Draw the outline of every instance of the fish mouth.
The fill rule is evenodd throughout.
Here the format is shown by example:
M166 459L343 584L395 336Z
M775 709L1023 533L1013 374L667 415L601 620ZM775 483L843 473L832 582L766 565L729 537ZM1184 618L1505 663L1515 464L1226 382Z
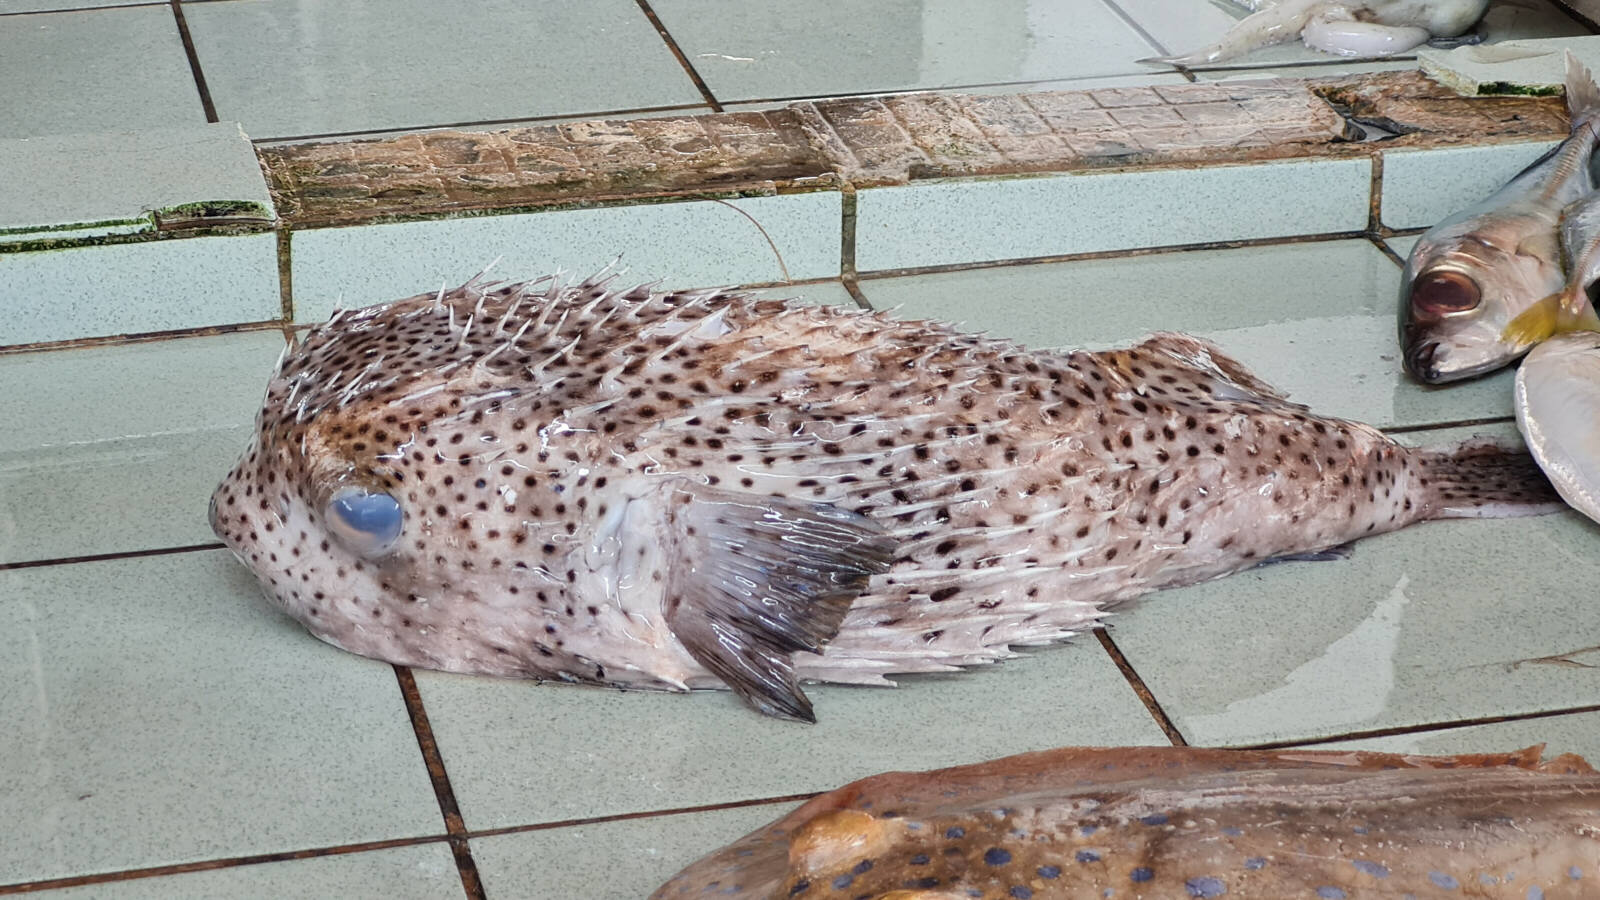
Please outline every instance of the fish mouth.
M1451 380L1458 375L1441 373L1435 363L1440 344L1437 340L1410 343L1403 356L1403 366L1412 376L1425 383L1433 384Z

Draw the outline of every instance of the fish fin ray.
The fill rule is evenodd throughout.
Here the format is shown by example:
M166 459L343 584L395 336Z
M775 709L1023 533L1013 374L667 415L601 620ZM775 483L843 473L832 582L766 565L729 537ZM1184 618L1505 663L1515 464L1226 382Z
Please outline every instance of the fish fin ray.
M1562 294L1558 292L1545 296L1517 315L1502 330L1501 339L1522 348L1544 341L1555 333L1561 309Z
M854 599L865 591L872 576L889 571L897 543L869 518L831 505L728 492L680 483L668 489L666 508L678 548L666 585L666 622L687 651L760 712L782 718L815 722L810 702L800 690L792 656L797 650L820 654L837 632Z
M1254 374L1246 365L1230 356L1209 341L1180 333L1158 333L1132 348L1142 354L1161 356L1185 369L1198 370L1211 378L1211 394L1215 399L1252 401L1271 408L1305 411L1308 407L1290 400L1286 395Z
M1416 490L1420 491L1424 519L1513 517L1545 514L1565 508L1561 499L1532 456L1524 447L1478 436L1448 447L1414 451Z
M1279 563L1301 561L1323 561L1346 560L1353 556L1354 542L1347 542L1320 550L1280 555L1262 561L1256 568Z
M1565 54L1565 93L1570 119L1575 129L1581 122L1600 116L1600 86L1596 82L1590 70L1580 62L1569 49Z

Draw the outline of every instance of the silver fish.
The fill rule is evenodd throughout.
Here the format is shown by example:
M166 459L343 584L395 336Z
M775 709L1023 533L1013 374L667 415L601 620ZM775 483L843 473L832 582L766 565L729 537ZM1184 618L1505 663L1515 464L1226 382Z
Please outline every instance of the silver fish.
M1171 56L1142 59L1141 63L1180 66L1196 66L1234 60L1262 47L1300 39L1309 48L1346 57L1383 57L1404 53L1429 40L1462 36L1483 17L1490 0L1269 0L1236 0L1237 5L1253 10L1212 45L1190 52Z
M1567 54L1566 96L1572 122L1572 135L1484 201L1441 222L1422 235L1409 256L1402 279L1399 312L1400 335L1405 369L1425 383L1441 383L1472 377L1507 365L1525 352L1528 345L1503 336L1511 320L1541 300L1561 291L1566 282L1558 227L1563 209L1595 189L1591 162L1600 126L1600 91L1588 70Z
M891 673L948 671L1010 657L1010 646L1056 642L1092 624L1106 607L1159 588L1188 584L1432 518L1543 512L1554 496L1525 453L1478 444L1451 450L1410 450L1366 425L1312 416L1204 341L1167 333L1125 350L1055 354L863 311L797 306L731 292L611 291L603 279L571 286L549 281L491 288L478 284L337 315L290 351L271 381L252 445L213 495L212 527L282 606L318 637L357 653L415 667L671 690L729 686L767 714L813 719L798 679L883 685Z
M1515 408L1518 425L1531 451L1566 503L1600 523L1600 332L1583 330L1545 340L1530 353L1519 368L1515 383Z
M1531 346L1556 334L1581 330L1600 331L1600 320L1587 293L1589 286L1600 277L1600 191L1594 191L1575 201L1562 211L1560 232L1563 255L1566 261L1567 279L1561 291L1540 300L1513 318L1502 333L1502 340L1521 346Z
M877 775L821 795L796 811L685 868L652 895L653 900L867 898L874 900L1070 900L1105 897L1252 900L1431 897L1459 896L1515 900L1600 897L1600 774L1575 755L1540 762L1540 746L1516 753L1442 757L1322 750L1235 751L1172 747L1064 748L942 770Z

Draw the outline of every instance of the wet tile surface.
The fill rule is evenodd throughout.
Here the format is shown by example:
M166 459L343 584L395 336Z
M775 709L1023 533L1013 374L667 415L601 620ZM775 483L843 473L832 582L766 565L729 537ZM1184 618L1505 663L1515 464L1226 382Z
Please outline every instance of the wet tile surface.
M1033 347L1096 348L1132 342L1158 330L1183 331L1211 339L1270 383L1322 414L1343 416L1385 427L1511 415L1509 372L1445 389L1424 388L1403 375L1398 359L1394 302L1401 270L1365 239L1218 250L1186 251L1097 260L992 268L862 281L862 291L874 308L900 308L899 315L964 322L966 328L1020 340Z
M214 540L204 514L209 494L250 439L254 414L284 340L276 330L214 337L0 356L0 379L18 394L11 402L9 426L0 438L0 564L199 544ZM194 381L174 379L173 372L186 372Z
M231 898L254 897L295 898L370 896L380 885L383 897L398 900L458 900L462 895L461 882L449 846L442 841L422 845L231 868L46 891L33 895L50 900L164 900L171 898Z
M1064 744L1165 744L1165 737L1095 639L1085 637L989 668L948 676L904 677L898 689L808 686L820 722L810 726L761 717L728 693L657 694L417 673L417 680L469 830L780 796L827 789L881 770L935 768ZM960 722L959 739L952 737L951 722Z
M1383 186L1381 216L1384 224L1393 229L1426 228L1485 199L1558 142L1552 141L1518 143L1387 152L1383 156Z
M0 138L134 130L176 125L201 125L206 120L170 7L161 5L0 17L0 84L4 84L9 101L0 106Z
M733 0L657 0L652 6L719 101L740 101L939 88L948 86L1146 73L1132 61L1151 54L1152 47L1100 0L1071 0L1046 5L1017 0L959 0L952 2L901 0L877 6L870 17L862 17L859 5L839 0L808 3L801 15L784 5Z
M581 279L618 260L636 282L664 279L672 287L698 287L783 280L785 266L791 279L837 276L840 264L840 198L835 192L735 199L724 203L705 201L563 211L295 232L291 241L296 322L323 320L339 303L352 308L460 284L498 259L494 275L508 279L538 277L560 269ZM360 268L348 265L352 257L366 261Z
M282 317L275 235L264 233L238 236L185 238L5 254L0 259L0 296L6 299L6 316L0 320L0 346L266 321Z
M1600 696L1600 627L1585 611L1592 605L1591 579L1600 576L1600 561L1593 552L1600 529L1573 511L1531 518L1432 522L1358 542L1351 560L1280 564L1168 593L1117 618L1112 636L1188 740L1206 745L1302 740L1399 726L1546 711L1591 704ZM1414 443L1442 444L1478 433L1513 437L1514 428L1501 426L1413 435Z
M470 844L487 894L492 897L580 897L592 900L637 900L648 895L685 866L791 811L795 804L766 805L611 822L474 839Z
M1361 158L1100 174L1065 175L981 181L925 182L903 187L859 191L857 201L857 267L869 271L1295 235L1360 231L1366 224L1371 162ZM1120 209L1116 216L1084 216L1083 209ZM1292 195L1305 201L1288 207L1281 200Z
M220 116L241 121L252 138L362 131L699 103L703 98L632 0L602 0L581 4L528 4L497 0L457 9L422 0L358 0L325 6L281 0L240 0L185 6L186 18Z
M31 825L11 832L0 850L0 883L437 833L443 824L390 667L333 650L317 641L262 600L251 576L225 552L215 551L0 572L0 668L11 688L0 694L0 759L0 818Z

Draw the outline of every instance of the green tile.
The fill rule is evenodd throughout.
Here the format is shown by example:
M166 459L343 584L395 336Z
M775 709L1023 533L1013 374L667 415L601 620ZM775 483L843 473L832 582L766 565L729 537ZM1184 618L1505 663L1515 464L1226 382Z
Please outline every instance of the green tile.
M215 551L0 571L0 672L8 689L0 692L0 821L7 822L6 840L0 843L0 884L440 833L443 824L391 667L334 650L314 639L263 600L253 578L225 552Z
M796 804L775 804L583 825L473 839L470 845L488 897L584 898L588 900L635 900L645 897L687 865L790 812Z
M1431 522L1356 543L1351 560L1279 564L1177 591L1118 616L1111 628L1117 643L1187 739L1201 745L1294 741L1396 727L1555 710L1594 703L1600 692L1600 622L1592 615L1594 583L1600 577L1599 528L1573 511L1533 518ZM1417 442L1444 443L1470 435L1472 429L1416 434ZM1515 435L1510 425L1475 430L1502 436Z
M1429 228L1443 219L1484 200L1557 143L1552 140L1406 151L1388 151L1383 154L1383 175L1381 217L1385 225L1393 229Z
M380 895L388 900L460 900L463 886L448 844L436 842L414 846L227 868L162 877L113 882L40 892L37 896L45 900L231 900L235 898L349 898Z
M814 0L799 13L790 5L764 0L657 0L651 5L717 98L724 102L940 88L958 85L1051 80L1145 72L1132 61L1155 52L1138 34L1100 0L1067 0L1046 4L976 0L934 3L905 0L874 4L871 15L863 16L860 5L846 0Z
M1335 742L1324 745L1330 749L1346 747L1383 752L1437 755L1506 752L1542 743L1546 745L1545 758L1564 753L1575 753L1600 767L1600 713L1590 712L1511 721L1455 728Z
M902 678L898 689L811 685L819 723L809 726L761 717L728 692L677 694L633 692L417 672L417 680L468 828L480 829L773 797L823 790L884 770L937 768L1066 744L1164 744L1165 738L1097 641L1083 636L1064 646L1042 648L998 666L952 675Z
M1388 427L1511 415L1510 372L1440 390L1415 384L1400 370L1395 318L1400 269L1367 240L1347 240L1206 251L1190 251L1039 265L998 267L861 282L863 293L877 309L899 308L899 316L944 320L1041 348L1097 348L1133 342L1156 330L1191 332L1214 341L1268 381L1317 411Z
M595 0L577 5L489 0L463 7L422 0L392 0L377 6L341 4L308 6L293 0L239 0L185 5L186 18L219 115L240 121L253 138L415 128L461 122L523 119L703 102L701 94L633 0Z
M1361 231L1367 224L1372 164L1366 159L1323 160L984 179L923 181L906 186L867 189L857 192L856 266L864 272L1238 240Z
M561 270L581 279L620 259L623 281L645 282L663 279L671 287L697 287L778 281L784 278L807 279L837 276L840 269L840 195L834 191L729 200L737 209L716 201L694 201L295 231L291 246L296 322L321 321L341 304L353 308L458 285L498 259L493 274L502 279L532 278ZM362 266L351 267L350 259L362 259Z

